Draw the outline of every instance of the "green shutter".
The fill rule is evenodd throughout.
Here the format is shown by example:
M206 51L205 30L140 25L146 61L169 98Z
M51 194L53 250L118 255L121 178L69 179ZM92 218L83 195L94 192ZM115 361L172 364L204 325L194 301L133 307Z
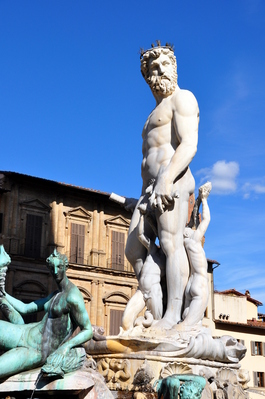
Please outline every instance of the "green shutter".
M26 230L25 251L25 256L36 258L40 258L41 248L42 225L42 217L37 215L29 214L27 215L26 226Z
M83 264L84 262L84 254L85 234L85 225L78 224L74 223L71 223L71 234L70 255L70 262L72 263Z

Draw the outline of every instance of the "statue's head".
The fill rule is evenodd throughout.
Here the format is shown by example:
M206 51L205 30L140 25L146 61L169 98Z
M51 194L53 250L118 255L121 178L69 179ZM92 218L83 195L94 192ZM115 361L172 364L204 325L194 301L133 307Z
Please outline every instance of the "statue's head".
M198 382L196 381L188 381L183 384L182 385L180 389L180 394L179 392L180 399L200 399L204 387Z
M68 267L68 259L66 255L60 253L55 249L53 253L45 260L48 264L47 266L55 280L57 282L61 281L65 274L65 272Z
M150 87L153 93L159 93L167 96L173 93L177 85L177 64L173 49L171 45L162 46L158 45L157 47L153 47L146 51L141 51L141 72L144 78Z

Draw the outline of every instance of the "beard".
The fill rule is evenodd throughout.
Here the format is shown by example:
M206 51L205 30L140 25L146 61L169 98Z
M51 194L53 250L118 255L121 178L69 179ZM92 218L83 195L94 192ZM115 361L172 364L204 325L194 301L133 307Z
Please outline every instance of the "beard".
M177 86L177 74L175 73L171 75L169 75L165 74L161 76L152 76L148 79L151 80L148 82L151 89L153 93L159 93L167 96L172 94L175 90Z

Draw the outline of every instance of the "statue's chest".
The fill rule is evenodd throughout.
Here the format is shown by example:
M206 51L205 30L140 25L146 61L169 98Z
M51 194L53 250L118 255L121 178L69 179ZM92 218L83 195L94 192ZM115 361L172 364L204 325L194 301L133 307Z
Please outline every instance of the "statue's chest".
M173 115L171 107L170 107L165 104L159 104L152 112L149 116L147 123L147 130L149 131L155 128L161 127L163 126L171 123Z
M60 317L64 314L69 313L68 307L67 303L66 298L62 293L58 293L54 298L54 300L52 301L49 313L49 316L52 318L56 318Z

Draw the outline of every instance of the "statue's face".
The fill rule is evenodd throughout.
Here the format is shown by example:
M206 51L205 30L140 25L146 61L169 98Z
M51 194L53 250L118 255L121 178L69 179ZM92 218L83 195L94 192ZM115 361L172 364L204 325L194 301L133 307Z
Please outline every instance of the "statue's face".
M165 54L161 53L159 57L155 59L151 58L150 57L149 64L149 70L150 76L161 76L170 79L171 76L173 72L173 66L169 57Z
M52 254L47 259L48 264L47 266L50 272L57 283L59 283L64 278L66 270L66 268L63 261L58 257L56 255Z
M166 95L172 94L177 84L177 75L175 70L175 66L172 63L168 55L161 53L158 58L154 58L150 57L148 66L149 70L149 77L150 81L149 83L152 91L155 92Z

